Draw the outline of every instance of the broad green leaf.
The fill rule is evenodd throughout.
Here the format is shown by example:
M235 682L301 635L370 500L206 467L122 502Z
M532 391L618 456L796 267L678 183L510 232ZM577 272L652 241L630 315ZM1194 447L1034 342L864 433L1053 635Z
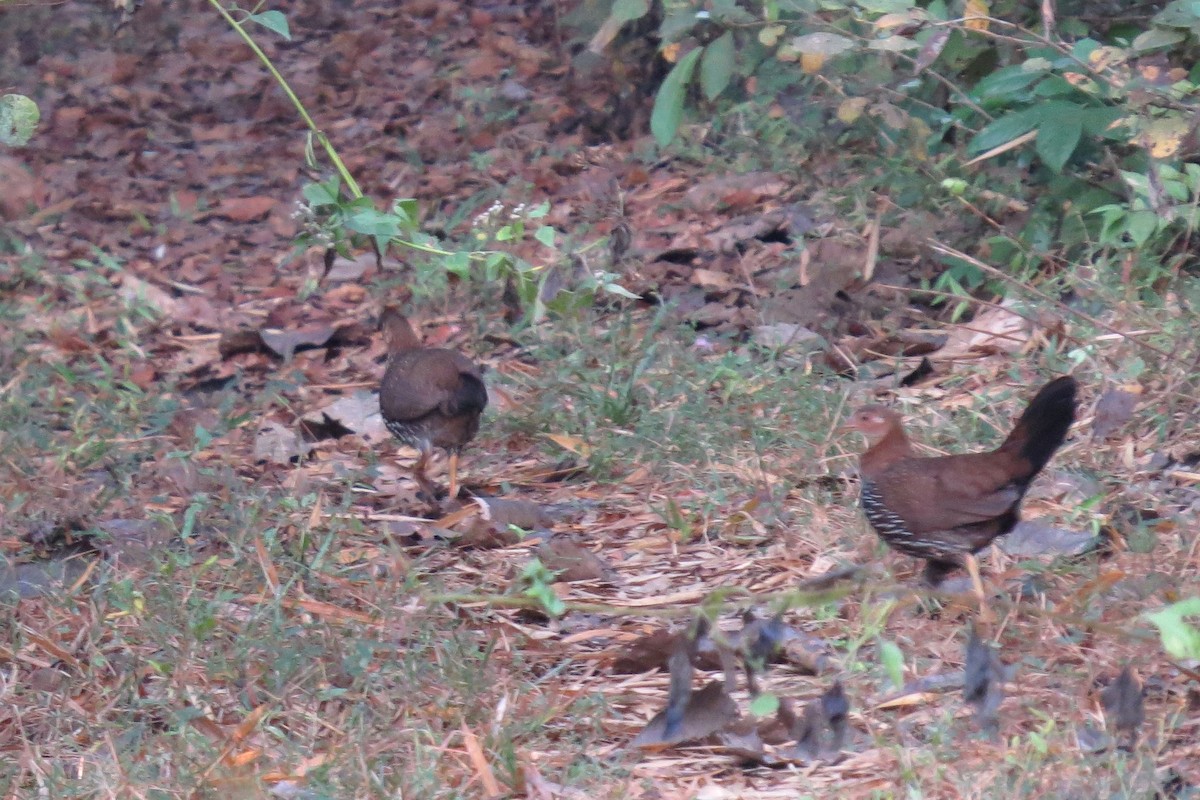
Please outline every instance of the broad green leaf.
M1156 612L1148 612L1144 615L1158 628L1164 649L1174 658L1182 660L1191 660L1200 659L1200 631L1193 625L1185 621L1184 617L1193 616L1200 616L1200 596L1172 604Z
M688 6L666 11L658 32L662 43L672 43L682 40L691 30L697 26L698 21L694 10Z
M368 209L364 208L349 214L346 219L346 227L359 233L374 236L397 236L400 232L400 220L392 214L381 212L372 208Z
M534 232L534 238L539 242L548 247L554 247L556 230L551 226L541 226Z
M485 269L485 280L490 283L497 280L500 276L504 267L510 263L510 255L501 252L493 251L487 254L484 259Z
M302 193L307 201L314 207L319 207L338 204L339 198L339 180L336 176L327 182L309 183L303 187Z
M720 95L728 86L732 77L735 58L732 32L728 31L705 47L700 69L700 84L706 98L711 101Z
M859 0L854 4L863 9L868 14L879 14L900 13L910 11L915 4L909 0Z
M1038 80L1045 74L1045 70L1026 69L1024 65L1016 65L1000 69L990 74L979 82L972 93L977 99L986 100L1010 97L1022 91Z
M1078 41L1072 46L1071 55L1075 58L1087 63L1089 57L1093 51L1102 46L1100 42L1094 39L1086 38Z
M248 19L271 30L285 39L291 41L290 33L287 18L281 11L270 10L259 13L250 15Z
M392 212L399 220L401 225L405 228L410 229L416 227L419 211L419 207L418 203L415 199L408 198L396 200L393 204Z
M550 209L550 205L549 201L544 201L533 208L528 210L525 215L529 219L539 219L546 216Z
M24 146L32 138L40 118L40 112L35 102L26 96L17 94L5 94L0 99L0 144L16 147Z
M973 155L985 152L1015 139L1036 128L1042 120L1042 113L1037 107L1009 113L995 120L981 130L971 141L968 146L968 152Z
M1184 41L1187 37L1185 32L1181 30L1156 27L1142 33L1135 38L1131 45L1131 49L1136 52L1145 52L1161 48L1170 47Z
M465 280L469 277L471 266L470 254L467 252L456 252L444 258L442 262L443 268L462 279Z
M1147 210L1129 212L1126 222L1126 231L1132 240L1135 247L1142 247L1157 230L1159 225L1160 219L1155 212Z
M1036 141L1036 151L1045 164L1056 173L1060 173L1063 167L1078 145L1082 134L1082 122L1077 114L1073 116L1057 116L1043 121L1038 127L1038 133Z
M1076 94L1079 90L1062 76L1055 74L1045 76L1033 89L1033 93L1036 97L1049 98L1064 97Z
M651 117L651 130L658 145L664 147L674 138L682 118L686 90L702 52L702 48L695 48L677 62L658 89Z

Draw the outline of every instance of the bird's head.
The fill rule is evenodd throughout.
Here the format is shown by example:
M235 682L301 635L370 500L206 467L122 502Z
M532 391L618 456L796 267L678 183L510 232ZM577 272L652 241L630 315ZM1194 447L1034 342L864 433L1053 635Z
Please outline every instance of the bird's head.
M420 340L409 319L396 306L388 306L383 310L380 320L380 326L387 349L389 353L396 353L419 348L421 344Z
M900 425L900 416L898 412L881 405L867 405L856 410L842 426L844 430L855 431L863 435L870 446L877 444Z

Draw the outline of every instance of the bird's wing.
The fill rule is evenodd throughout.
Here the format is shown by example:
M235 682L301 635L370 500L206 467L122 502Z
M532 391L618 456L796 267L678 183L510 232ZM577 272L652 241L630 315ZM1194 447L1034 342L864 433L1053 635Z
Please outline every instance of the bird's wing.
M486 391L474 363L461 354L450 350L425 349L398 354L389 364L381 386L381 405L385 418L401 420L416 420L435 412L450 416L482 410L486 403Z
M992 458L993 452L932 459L910 459L894 464L874 479L885 505L904 520L909 530L916 534L932 531L946 531L987 521L1011 511L1019 502L1023 494L1023 486L1014 482L1010 473L1013 469L1006 458Z

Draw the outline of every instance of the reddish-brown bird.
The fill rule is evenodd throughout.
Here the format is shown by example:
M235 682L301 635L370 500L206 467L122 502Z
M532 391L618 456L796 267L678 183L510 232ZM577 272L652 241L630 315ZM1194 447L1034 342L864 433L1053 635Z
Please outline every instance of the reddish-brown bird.
M1019 505L1029 485L1063 442L1075 416L1077 383L1073 377L1065 376L1051 381L1036 394L1005 441L992 452L932 457L920 457L905 434L898 412L874 404L855 411L846 426L863 434L870 447L860 458L861 504L865 517L881 539L895 550L926 561L924 576L934 587L954 568L965 565L969 569L976 592L982 596L974 554L1013 529L1019 519Z
M423 347L408 319L395 308L386 308L380 322L389 355L386 370L380 386L380 406L383 419L388 429L402 442L417 449L420 454L414 469L414 478L432 502L436 504L437 488L425 473L434 446L445 449L449 455L449 497L458 496L457 463L461 450L478 432L482 413L487 404L487 392L480 367L464 355L454 350Z

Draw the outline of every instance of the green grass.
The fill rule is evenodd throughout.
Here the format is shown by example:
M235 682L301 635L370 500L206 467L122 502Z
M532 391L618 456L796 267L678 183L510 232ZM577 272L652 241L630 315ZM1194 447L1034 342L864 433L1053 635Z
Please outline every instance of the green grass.
M21 755L0 768L0 788L13 797L265 797L266 787L302 775L307 797L474 798L482 789L464 744L463 727L476 736L499 783L513 787L531 762L545 778L597 797L620 796L628 783L653 783L634 756L594 758L596 750L619 743L612 726L639 696L612 689L603 669L583 678L592 654L531 636L549 630L544 620L432 601L439 594L465 591L512 593L528 552L404 548L383 535L349 485L370 478L389 454L365 453L337 475L253 463L249 442L260 418L305 407L305 372L296 364L244 375L236 388L201 399L164 369L149 388L134 383L135 370L167 340L147 310L114 297L104 264L79 264L58 275L21 270L22 300L0 306L0 318L13 331L0 360L13 365L11 388L0 401L0 480L13 489L2 502L7 558L35 561L55 544L28 542L26 533L49 528L114 547L98 529L106 520L148 520L162 536L141 558L96 559L87 580L64 591L6 606L0 622L0 655L13 675L7 725L21 737ZM714 558L710 585L739 585L799 559L854 560L865 535L846 482L814 480L851 470L856 445L833 432L852 400L840 379L792 368L750 343L695 333L657 311L582 315L518 334L529 371L498 370L491 379L523 400L516 410L488 415L472 467L504 478L508 441L525 443L516 457L554 463L564 452L543 433L576 437L590 448L584 477L526 496L552 504L586 493L610 516L648 514L660 520L619 539L583 540L621 565L630 542L666 535L681 554ZM876 647L880 636L899 646L908 678L960 666L961 624L951 611L937 617L877 586L789 619L834 648L862 723L850 750L874 752L899 783L887 797L992 797L1041 796L1147 797L1156 764L1169 761L1188 722L1164 700L1154 710L1156 749L1129 754L1081 754L1075 744L1081 687L1148 645L1108 638L1099 657L1072 622L1047 629L1039 618L1018 614L1001 641L1002 658L1023 665L1002 712L1005 745L982 740L953 694L901 711L874 712L869 705L893 689ZM950 414L931 399L906 404L914 437L951 452L997 445L1033 387L982 394ZM1041 568L1050 605L1080 603L1095 622L1132 618L1162 593L1151 586L1135 603L1103 583L1080 601L1073 593L1110 567L1085 558ZM72 332L70 311L84 304L100 316L102 333L64 350L33 315L49 315ZM1115 468L1102 448L1074 447L1070 466L1112 482ZM781 696L806 697L826 682L774 669L767 679ZM1091 348L1078 370L1093 385L1111 361L1129 362L1132 352ZM1150 526L1130 536L1133 558L1163 537ZM1177 341L1184 324L1168 320L1156 342ZM1139 429L1161 435L1169 428L1151 412ZM1141 654L1148 674L1162 666ZM635 561L635 572L663 566Z

